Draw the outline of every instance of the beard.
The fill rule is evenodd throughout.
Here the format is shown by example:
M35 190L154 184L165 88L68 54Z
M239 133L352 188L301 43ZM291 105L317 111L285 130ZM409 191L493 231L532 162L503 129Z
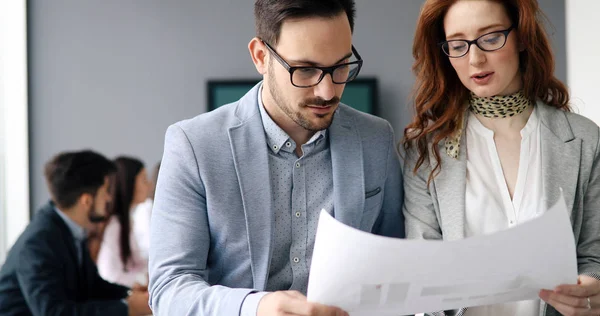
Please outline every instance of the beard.
M294 111L293 107L281 94L276 82L271 58L268 68L268 79L269 91L273 100L280 109L284 113L295 123L305 129L311 132L317 132L326 129L331 125L335 113L316 116L321 119L317 122L312 122L308 116L299 111L310 106L337 106L341 100L336 96L329 100L325 100L319 97L313 98L308 98L299 103L296 107L299 110Z
M108 216L99 214L95 207L95 200L88 211L88 219L91 223L95 224L105 222L108 218Z

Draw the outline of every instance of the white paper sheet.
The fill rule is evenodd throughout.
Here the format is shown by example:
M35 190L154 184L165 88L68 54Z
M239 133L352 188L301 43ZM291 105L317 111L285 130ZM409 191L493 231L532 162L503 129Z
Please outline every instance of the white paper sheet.
M403 315L538 298L539 289L551 289L560 284L577 283L577 268L574 238L564 199L561 197L558 203L539 217L510 229L490 235L473 237L457 241L402 240L372 235L341 224L324 211L320 214L308 286L308 301L341 307L353 316L372 315Z

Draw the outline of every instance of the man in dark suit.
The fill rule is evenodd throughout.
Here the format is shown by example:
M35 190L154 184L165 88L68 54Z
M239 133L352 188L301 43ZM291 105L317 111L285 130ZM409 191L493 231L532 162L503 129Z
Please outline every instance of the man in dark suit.
M114 164L103 156L91 151L61 153L46 164L45 173L52 200L39 211L8 253L7 259L0 272L0 315L139 315L150 314L147 291L141 287L132 289L107 282L99 276L96 266L91 259L86 244L87 232L106 217L106 205L110 200L110 177L116 170Z

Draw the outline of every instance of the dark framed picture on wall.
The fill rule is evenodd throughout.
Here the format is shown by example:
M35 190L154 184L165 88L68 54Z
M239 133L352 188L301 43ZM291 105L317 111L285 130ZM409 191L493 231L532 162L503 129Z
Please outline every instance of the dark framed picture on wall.
M342 97L341 102L361 111L375 115L378 115L378 86L376 78L358 78L346 84ZM211 111L221 106L238 100L260 81L259 79L249 80L209 80L207 83L207 92L208 110Z

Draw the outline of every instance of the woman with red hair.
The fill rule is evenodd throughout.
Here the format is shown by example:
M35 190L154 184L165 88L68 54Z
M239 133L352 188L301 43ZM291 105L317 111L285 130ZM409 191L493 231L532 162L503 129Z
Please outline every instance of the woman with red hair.
M404 132L405 166L405 204L406 232L408 238L453 240L500 231L533 219L559 200L562 192L569 210L576 244L579 278L578 283L540 291L540 299L469 308L460 312L466 315L600 315L600 132L598 126L589 120L571 112L567 88L554 75L554 58L540 18L541 13L536 0L474 1L426 0L419 17L413 47L414 64L413 70L416 75L415 100L415 116Z

